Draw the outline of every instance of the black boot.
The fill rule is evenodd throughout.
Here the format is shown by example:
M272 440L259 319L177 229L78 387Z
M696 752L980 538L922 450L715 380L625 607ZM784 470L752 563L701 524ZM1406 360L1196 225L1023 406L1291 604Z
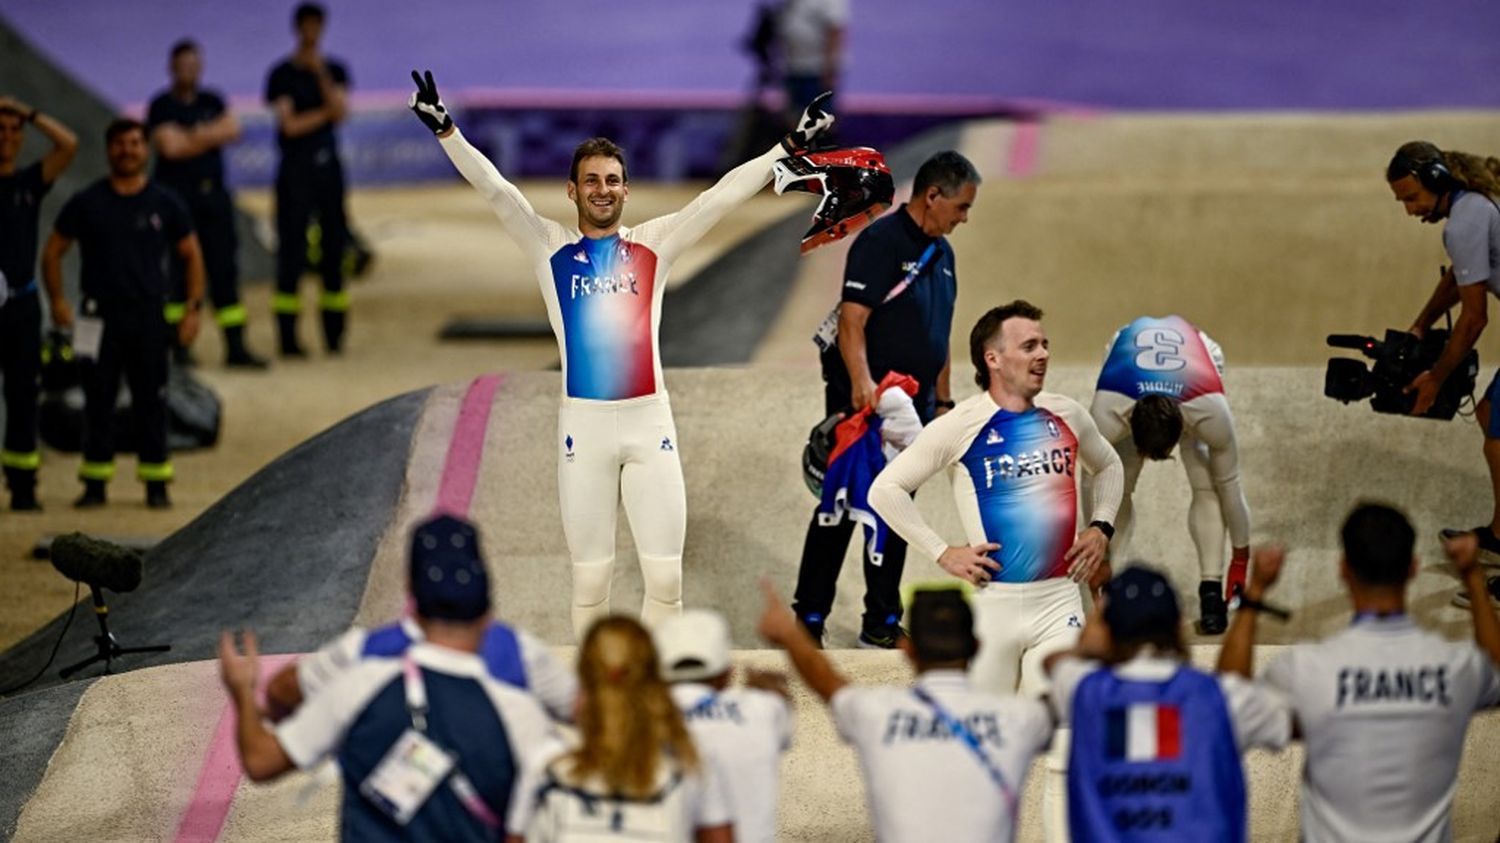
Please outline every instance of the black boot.
M102 507L107 503L106 488L106 482L102 480L84 479L84 492L74 503L74 507L81 509Z
M278 313L276 317L280 342L280 355L285 358L305 358L306 354L298 342L296 334L297 315Z
M42 507L39 504L35 495L36 475L35 470L6 467L4 472L10 493L10 510L15 511L41 511Z
M324 310L321 313L325 342L328 352L333 355L341 354L346 325L346 313L342 311Z
M167 491L167 485L165 481L146 481L146 504L149 509L163 509L170 508L172 504Z
M1206 580L1200 583L1199 595L1200 603L1200 616L1199 629L1203 635L1221 635L1226 631L1228 622L1226 605L1222 592L1222 583Z
M251 353L245 345L244 336L244 326L236 325L224 328L224 336L226 352L225 366L231 368L242 368L260 370L266 369L269 364L265 359Z

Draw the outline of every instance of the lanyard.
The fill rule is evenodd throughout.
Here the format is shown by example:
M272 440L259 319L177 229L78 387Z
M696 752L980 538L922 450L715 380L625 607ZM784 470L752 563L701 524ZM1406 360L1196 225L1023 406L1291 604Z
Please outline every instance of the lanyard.
M947 728L967 746L980 762L1004 796L1013 822L1016 818L1016 794L1004 777L1002 772L982 746L980 740L963 723L944 708L929 694L921 686L913 687L913 693L919 701L926 705Z
M427 696L420 669L408 653L403 656L402 664L407 708L414 728L425 735L427 724ZM473 817L490 829L501 828L501 821L480 796L470 780L455 763L447 781L454 794Z
M934 240L923 252L916 263L906 274L901 281L894 285L890 291L882 301L882 304L887 303L902 293L905 289L909 287L926 266L937 250L938 241Z

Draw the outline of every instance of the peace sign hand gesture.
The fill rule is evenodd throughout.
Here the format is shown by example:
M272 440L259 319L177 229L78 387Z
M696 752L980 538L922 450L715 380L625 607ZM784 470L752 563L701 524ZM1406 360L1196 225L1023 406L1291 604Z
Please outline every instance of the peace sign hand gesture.
M439 136L443 136L453 129L453 121L439 95L431 71L425 71L425 78L413 69L412 77L417 87L416 91L409 97L408 106L426 126Z

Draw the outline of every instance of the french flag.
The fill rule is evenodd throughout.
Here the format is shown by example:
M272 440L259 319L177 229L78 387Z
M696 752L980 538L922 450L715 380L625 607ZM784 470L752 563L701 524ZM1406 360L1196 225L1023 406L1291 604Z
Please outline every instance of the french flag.
M1123 760L1129 762L1142 762L1178 759L1181 753L1179 709L1175 706L1146 703L1138 703L1108 710L1107 727L1107 756L1112 760Z

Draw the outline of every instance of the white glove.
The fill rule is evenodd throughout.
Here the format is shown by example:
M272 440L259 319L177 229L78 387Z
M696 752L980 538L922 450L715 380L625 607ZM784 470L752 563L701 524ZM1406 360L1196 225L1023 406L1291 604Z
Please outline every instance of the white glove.
M881 433L883 453L889 461L915 441L922 428L920 420L916 412L912 398L900 387L892 387L885 390L877 399L876 411L882 420Z

